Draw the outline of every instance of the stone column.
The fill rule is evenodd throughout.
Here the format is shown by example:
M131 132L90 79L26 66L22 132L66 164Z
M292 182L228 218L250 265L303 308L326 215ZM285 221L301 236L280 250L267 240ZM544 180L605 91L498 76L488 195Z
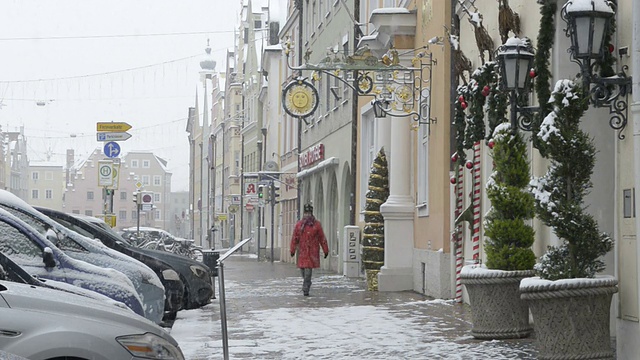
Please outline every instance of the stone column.
M411 193L412 162L411 143L411 124L412 120L408 117L404 118L393 117L392 121L390 147L388 154L390 195L386 202L382 205L380 210L384 218L385 230L385 255L384 264L378 276L378 291L400 291L413 289L413 274L412 261L414 245L414 221L415 203Z

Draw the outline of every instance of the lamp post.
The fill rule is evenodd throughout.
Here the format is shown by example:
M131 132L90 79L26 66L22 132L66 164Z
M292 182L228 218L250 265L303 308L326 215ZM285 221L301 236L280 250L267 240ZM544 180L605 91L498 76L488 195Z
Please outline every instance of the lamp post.
M531 71L534 59L534 52L529 40L512 37L497 49L496 59L499 65L501 77L501 85L502 89L510 92L510 115L511 129L515 132L519 128L526 131L531 131L531 121L518 122L518 113L522 113L526 116L538 110L534 107L519 107L517 101L519 95L529 90L532 76Z
M626 98L631 91L632 78L626 75L627 65L623 66L621 72L614 76L608 77L601 77L593 71L605 57L605 51L610 51L611 45L603 43L609 33L615 13L615 5L609 0L570 0L563 6L561 14L563 19L567 24L566 34L571 40L569 51L572 57L580 66L580 72L585 92L589 94L589 102L596 107L608 107L611 117L609 124L615 130L619 130L618 138L623 140L625 136L621 134L627 123L628 104Z

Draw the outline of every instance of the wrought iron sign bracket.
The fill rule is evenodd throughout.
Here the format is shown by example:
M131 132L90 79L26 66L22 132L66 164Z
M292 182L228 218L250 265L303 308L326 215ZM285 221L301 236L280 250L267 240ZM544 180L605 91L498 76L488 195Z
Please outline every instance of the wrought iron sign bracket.
M387 115L394 117L408 117L420 124L425 124L429 126L429 133L431 123L436 123L438 119L430 117L431 99L431 83L432 69L437 63L426 46L418 49L413 49L401 54L392 48L378 60L367 47L359 48L353 55L345 56L335 52L331 52L321 61L317 64L308 64L309 54L304 54L305 63L300 66L294 67L287 61L287 65L291 70L299 72L300 76L286 85L283 90L283 104L286 112L293 116L303 119L307 124L306 117L311 115L317 106L313 107L311 112L290 111L287 106L295 108L294 96L290 88L303 83L305 87L314 89L306 92L318 94L312 82L301 76L306 71L311 72L311 79L319 80L318 74L324 74L340 81L361 96L373 96L372 104L377 117L383 117ZM404 66L400 64L400 56L415 52L419 53L412 59L412 66ZM291 51L289 47L285 52L288 58ZM303 101L297 97L297 104L302 105Z

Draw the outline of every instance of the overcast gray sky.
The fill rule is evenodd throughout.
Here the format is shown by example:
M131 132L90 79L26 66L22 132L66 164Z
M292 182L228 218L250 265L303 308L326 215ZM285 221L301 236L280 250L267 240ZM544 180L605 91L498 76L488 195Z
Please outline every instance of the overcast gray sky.
M173 176L172 190L188 190L188 144L185 129L185 118L189 107L194 105L196 88L202 96L203 86L199 79L200 62L208 38L220 71L224 69L225 51L233 47L234 35L241 1L207 0L108 0L3 0L0 4L0 124L3 130L13 131L23 124L29 145L29 156L32 161L52 161L62 164L65 150L74 147L78 156L85 156L101 144L96 139L96 123L104 121L123 121L132 125L132 138L120 143L122 151L149 150L168 160Z

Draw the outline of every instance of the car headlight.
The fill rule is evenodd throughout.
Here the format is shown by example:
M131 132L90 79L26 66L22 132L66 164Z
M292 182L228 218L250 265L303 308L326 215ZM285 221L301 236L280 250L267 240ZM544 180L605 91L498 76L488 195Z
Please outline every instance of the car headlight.
M162 275L165 280L174 281L180 281L180 279L179 275L175 270L171 269L167 269L162 271Z
M190 268L194 275L200 278L205 278L205 277L207 274L208 273L206 269L200 266L195 265L191 265Z
M158 335L151 333L144 333L146 334L130 335L118 337L115 339L134 356L137 357L152 359L171 360L184 360L184 357L180 349Z

